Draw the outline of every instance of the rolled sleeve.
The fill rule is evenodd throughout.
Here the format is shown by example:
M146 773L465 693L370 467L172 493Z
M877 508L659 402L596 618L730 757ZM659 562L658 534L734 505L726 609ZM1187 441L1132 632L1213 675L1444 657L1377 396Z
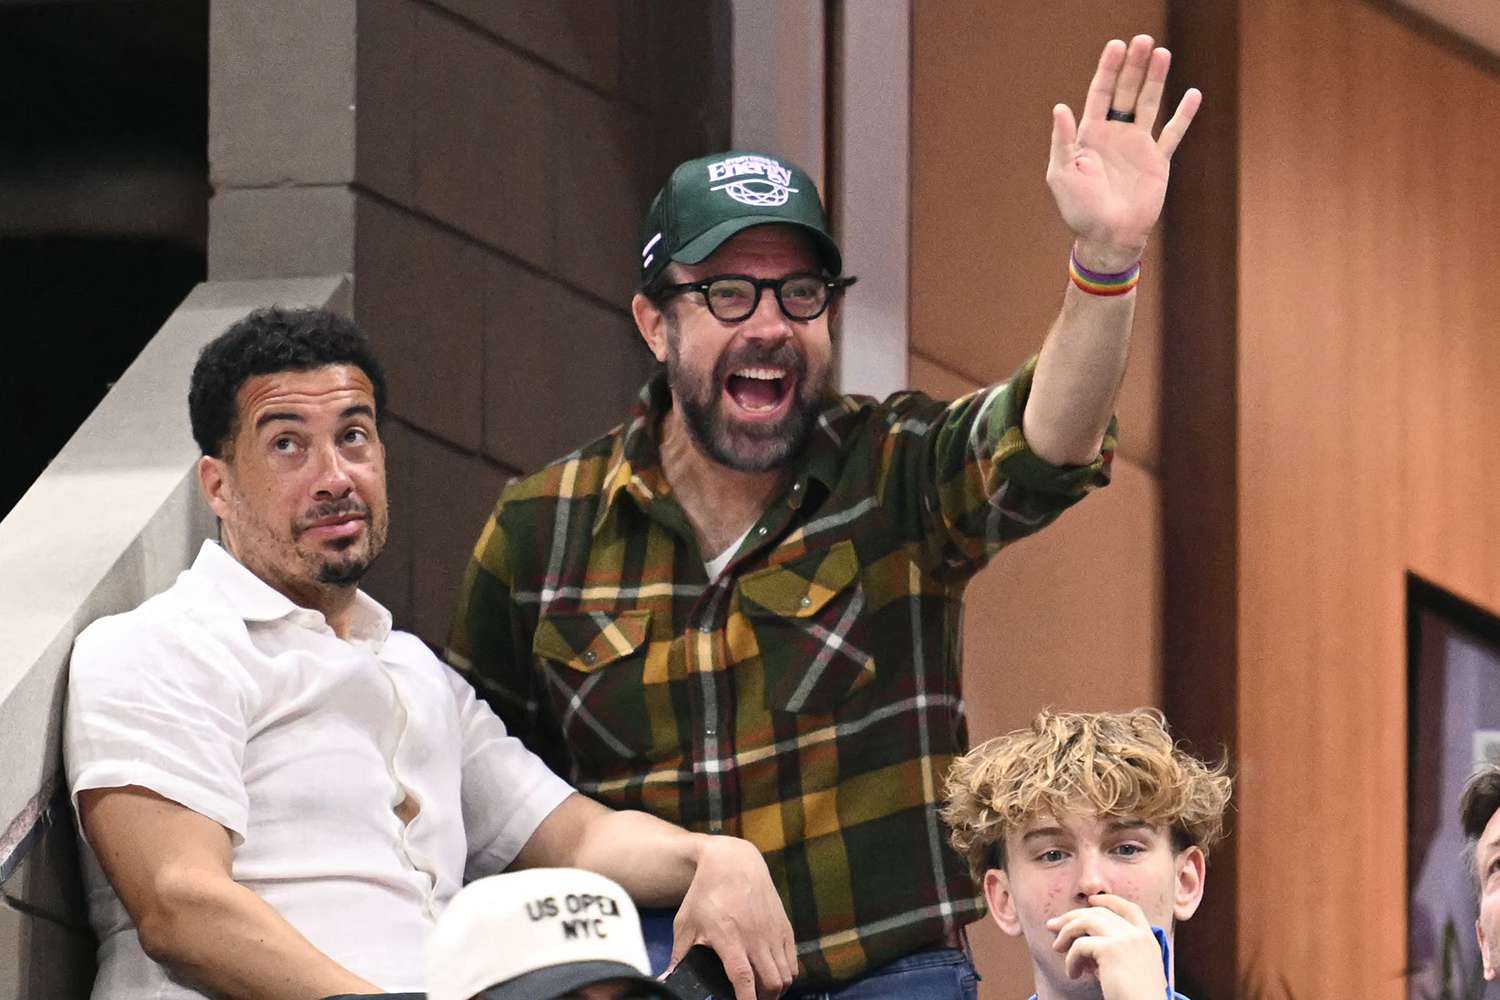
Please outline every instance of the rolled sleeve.
M975 573L1000 549L1043 528L1090 491L1108 484L1116 440L1116 423L1112 418L1099 456L1087 466L1057 466L1034 454L1025 438L1022 422L1037 363L1035 356L1025 362L1009 380L943 404L918 396L903 397L894 411L899 418L894 467L905 470L892 486L910 482L924 498L922 527L945 571L963 575Z
M1112 417L1107 428L1099 455L1090 464L1061 466L1050 463L1035 454L1025 440L1022 424L1034 377L1037 359L1033 356L1006 382L992 390L993 396L980 422L982 431L976 451L990 462L990 471L986 479L992 496L1006 481L1035 492L1073 500L1109 483L1113 458L1117 445L1118 421Z

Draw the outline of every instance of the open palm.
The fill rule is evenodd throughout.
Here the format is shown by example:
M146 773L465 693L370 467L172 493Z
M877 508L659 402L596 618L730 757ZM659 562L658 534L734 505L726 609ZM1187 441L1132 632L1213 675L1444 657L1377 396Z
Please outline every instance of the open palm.
M1060 104L1053 109L1053 133L1047 179L1063 219L1079 241L1089 244L1100 267L1119 270L1138 257L1162 210L1170 171L1170 160L1201 104L1201 92L1190 88L1157 138L1152 132L1161 101L1171 57L1165 48L1154 48L1150 36L1138 35L1128 44L1114 39L1104 47L1086 98L1081 120L1076 122L1070 108ZM1111 120L1111 110L1117 116L1135 116L1133 121Z

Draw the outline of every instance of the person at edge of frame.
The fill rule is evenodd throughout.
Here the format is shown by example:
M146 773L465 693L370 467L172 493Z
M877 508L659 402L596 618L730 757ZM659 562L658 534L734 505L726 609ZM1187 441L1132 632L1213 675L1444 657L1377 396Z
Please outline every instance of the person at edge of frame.
M1476 937L1480 950L1484 980L1491 981L1500 976L1500 817L1500 768L1492 765L1481 768L1468 779L1461 799L1460 821L1465 840L1465 865L1475 881L1480 911L1475 924Z

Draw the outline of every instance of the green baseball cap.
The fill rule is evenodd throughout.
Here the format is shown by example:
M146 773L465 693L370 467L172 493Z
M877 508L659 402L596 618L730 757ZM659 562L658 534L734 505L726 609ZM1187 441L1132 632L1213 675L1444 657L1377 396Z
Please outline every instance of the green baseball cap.
M680 164L650 205L642 234L641 286L649 284L671 261L692 264L705 260L728 239L744 229L765 224L789 224L808 232L828 274L838 276L842 269L841 253L831 234L816 186L808 175L788 160L752 151L725 151Z

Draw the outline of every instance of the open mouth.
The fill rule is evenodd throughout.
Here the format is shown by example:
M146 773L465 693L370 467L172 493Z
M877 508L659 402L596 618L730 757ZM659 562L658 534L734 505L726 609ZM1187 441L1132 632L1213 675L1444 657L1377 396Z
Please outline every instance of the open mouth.
M744 367L732 372L725 381L725 391L743 412L753 415L770 415L779 410L791 394L793 379L785 369L777 367Z

